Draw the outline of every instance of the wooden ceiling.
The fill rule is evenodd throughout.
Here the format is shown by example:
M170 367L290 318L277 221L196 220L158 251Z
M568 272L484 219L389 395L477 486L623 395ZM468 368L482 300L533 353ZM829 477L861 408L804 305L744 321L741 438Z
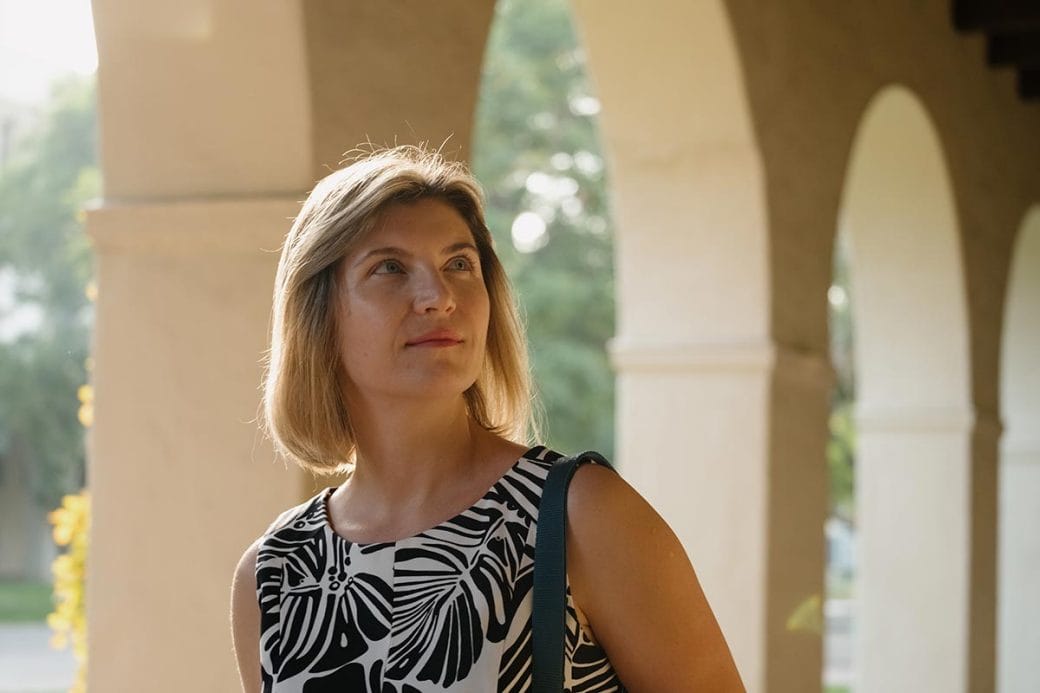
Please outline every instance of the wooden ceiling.
M953 0L953 24L958 31L964 33L982 32L987 36L987 63L993 69L1010 68L1016 70L1019 97L1028 102L1040 102L1040 0Z

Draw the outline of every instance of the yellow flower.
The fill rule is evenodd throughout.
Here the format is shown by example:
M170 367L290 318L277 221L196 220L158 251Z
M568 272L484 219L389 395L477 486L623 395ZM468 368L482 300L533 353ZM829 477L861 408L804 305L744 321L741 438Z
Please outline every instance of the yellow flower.
M94 412L92 404L83 404L78 411L78 419L80 423L84 428L88 428L92 427L94 419Z
M71 542L72 538L73 527L68 524L69 523L59 522L55 524L52 532L55 543L61 546L67 545Z
M65 552L54 559L51 567L54 580L54 611L47 616L47 623L53 632L50 642L51 648L64 649L71 645L73 653L79 664L76 682L70 690L85 693L87 657L85 601L84 595L85 569L88 541L89 513L89 495L85 490L78 494L70 494L63 497L61 507L48 512L48 520L53 524L53 536L56 544L67 547ZM92 390L80 388L80 399L89 402L92 398Z

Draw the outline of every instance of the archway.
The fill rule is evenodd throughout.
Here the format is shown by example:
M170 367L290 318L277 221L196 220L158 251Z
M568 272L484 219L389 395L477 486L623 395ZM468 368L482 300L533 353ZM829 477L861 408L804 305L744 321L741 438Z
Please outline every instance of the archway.
M912 92L897 85L879 91L866 110L851 155L839 226L848 228L857 366L857 397L855 420L858 436L856 483L858 541L856 689L870 691L967 690L970 630L973 626L972 571L973 552L971 439L973 422L969 385L968 329L963 274L954 201L940 141L925 108Z
M770 267L765 175L747 96L745 78L726 5L722 2L666 3L638 13L626 5L575 0L575 15L602 108L601 131L608 165L615 223L617 330L610 349L617 374L617 455L625 476L667 520L688 550L749 690L804 691L818 685L819 639L788 632L784 625L792 607L823 578L810 543L803 540L801 528L815 522L815 508L784 502L787 492L771 465L771 412L775 374L799 366L773 342L770 323Z

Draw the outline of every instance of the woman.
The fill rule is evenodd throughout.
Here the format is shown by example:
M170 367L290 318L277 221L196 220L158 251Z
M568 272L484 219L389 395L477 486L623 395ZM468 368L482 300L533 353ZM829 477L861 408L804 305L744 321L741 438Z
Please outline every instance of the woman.
M484 220L479 186L462 165L412 146L377 151L328 176L315 187L285 240L276 280L273 334L264 392L265 425L280 452L315 474L350 471L346 481L283 513L243 554L231 587L233 640L243 689L252 691L525 691L530 684L531 583L540 491L558 452L519 443L530 435L530 388L522 330L510 289ZM573 691L743 691L729 651L683 548L665 522L621 477L606 467L587 463L574 475L567 501L567 689Z

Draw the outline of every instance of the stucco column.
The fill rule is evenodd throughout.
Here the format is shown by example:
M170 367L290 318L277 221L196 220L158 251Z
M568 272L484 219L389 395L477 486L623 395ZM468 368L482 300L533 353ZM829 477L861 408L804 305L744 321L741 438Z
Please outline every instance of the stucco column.
M857 462L858 567L857 584L857 690L902 692L923 691L993 691L993 677L996 444L1000 426L981 416L974 423L969 413L953 407L875 407L857 410L858 451Z
M622 473L656 508L683 542L718 618L748 690L799 693L820 689L822 648L819 633L787 629L787 619L799 605L822 598L826 496L825 447L831 372L826 354L775 340L771 315L769 225L764 172L727 14L721 3L666 3L636 14L624 3L582 1L573 4L603 112L601 121L616 223L617 336L610 349L617 372L617 456ZM620 51L616 47L635 43L648 50Z
M1040 627L1040 588L1040 518L1040 366L1036 360L1040 350L1040 205L1032 205L1023 220L1014 246L1006 291L1001 343L1000 408L1006 428L1000 443L1001 460L999 506L998 690L1004 693L1040 690Z
M256 430L262 357L267 341L271 296L278 248L299 203L291 197L105 206L88 214L88 231L94 240L99 287L94 340L95 423L90 441L88 474L92 496L92 523L87 588L90 691L228 691L237 689L228 626L229 585L237 557L271 520L272 508L291 507L305 492L303 475L288 473Z
M1040 438L1023 436L1017 439L1010 438L1003 440L1000 486L1000 539L999 548L1000 566L999 589L999 690L1003 693L1018 691L1040 690L1040 667L1036 656L1040 649L1040 629L1037 625L1040 614L1040 503Z
M619 338L612 347L618 375L618 456L624 476L652 502L683 542L730 645L749 691L818 691L822 665L819 633L812 628L788 627L789 619L800 606L822 598L823 562L822 534L827 492L823 470L831 376L827 359L765 344L654 344L645 338L641 345Z

